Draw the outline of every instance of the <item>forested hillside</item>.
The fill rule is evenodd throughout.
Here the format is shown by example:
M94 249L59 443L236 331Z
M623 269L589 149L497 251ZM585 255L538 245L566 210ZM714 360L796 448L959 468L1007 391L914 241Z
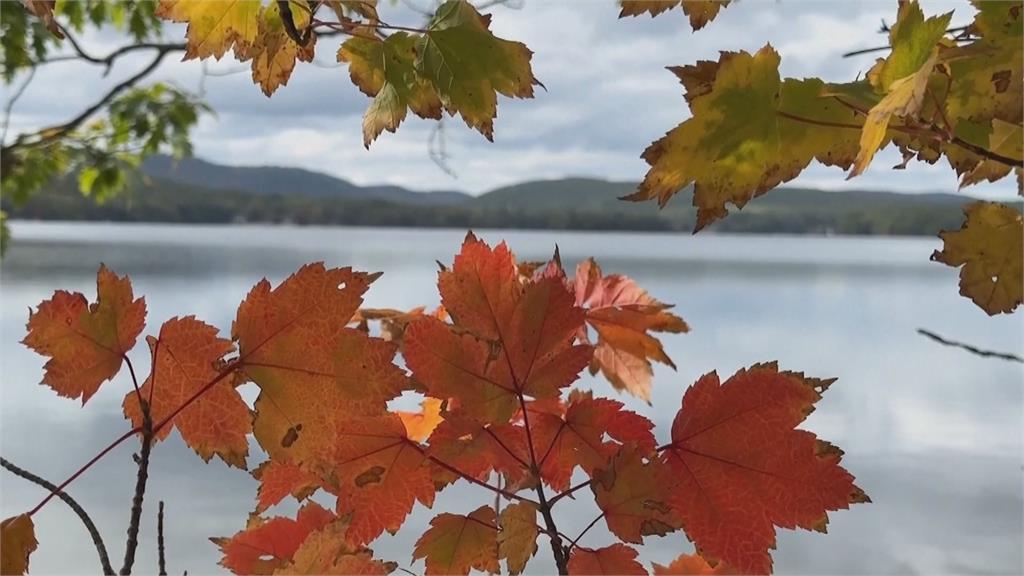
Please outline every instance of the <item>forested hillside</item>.
M694 209L683 203L673 203L660 211L653 205L621 202L618 198L635 189L636 183L582 178L526 182L489 191L477 197L452 191L418 192L395 186L361 186L329 175L301 169L278 167L229 167L189 158L176 166L165 157L155 157L143 165L143 172L133 176L125 194L99 205L79 194L74 176L58 180L22 207L3 205L15 218L57 220L96 220L207 223L288 223L314 225L672 231L690 231L694 221ZM971 199L953 194L907 194L861 191L836 192L784 187L712 226L713 231L732 232L882 235L929 235L937 228L956 228L962 217L961 206Z

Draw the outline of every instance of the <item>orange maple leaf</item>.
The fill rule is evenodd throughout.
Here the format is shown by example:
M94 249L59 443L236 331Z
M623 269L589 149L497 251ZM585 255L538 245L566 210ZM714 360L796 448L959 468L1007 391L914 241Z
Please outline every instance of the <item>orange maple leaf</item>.
M289 494L298 500L303 500L313 493L320 485L316 476L306 471L298 464L288 460L279 459L265 461L251 473L260 483L257 493L257 503L256 512L259 513L280 502Z
M574 548L568 562L568 570L570 575L590 576L605 575L630 576L635 575L646 576L647 572L644 568L636 559L638 553L631 547L619 543L597 549L589 549L581 547Z
M445 308L455 321L454 327L432 318L414 321L406 330L403 354L415 378L424 385L433 397L454 399L452 411L477 420L483 424L507 422L520 406L520 397L553 398L558 396L562 388L572 383L590 360L591 347L572 344L583 323L583 311L574 305L572 296L560 280L552 278L521 282L512 256L504 243L493 249L469 234L451 270L440 272L439 287Z
M432 506L437 489L431 475L431 468L422 448L408 438L408 433L398 414L385 414L378 416L352 417L334 422L324 432L329 440L331 451L325 461L331 463L324 473L327 490L338 495L338 513L350 516L350 525L346 535L350 543L356 545L372 541L384 531L396 533L417 501L428 507Z
M210 538L218 546L224 555L219 564L236 574L271 574L277 569L289 564L300 547L310 534L323 528L338 518L334 514L315 503L309 502L300 509L295 519L284 517L277 517L267 520L256 518L249 527L229 538Z
M645 535L665 535L680 528L679 513L670 506L670 496L663 488L670 483L669 469L657 458L648 459L631 444L622 447L605 468L595 471L591 486L597 505L601 509L609 530L624 542L640 544Z
M485 426L467 418L451 417L444 421L434 430L429 439L429 454L474 478L485 480L492 470L502 474L507 485L518 485L530 474L526 462L529 458L525 428L512 424L490 425ZM459 478L448 470L437 470L434 479L447 483L453 482Z
M401 411L396 412L405 426L408 438L416 442L421 442L427 439L443 420L441 413L443 401L435 398L426 398L421 403L421 410L417 412Z
M494 509L489 506L483 506L468 515L442 513L431 520L431 526L417 541L414 548L413 559L425 558L427 576L436 574L447 575L461 574L466 576L471 568L492 573L499 572L498 555L498 537L497 517Z
M655 563L652 564L654 576L728 576L741 574L722 562L718 562L716 566L711 566L703 557L697 554L682 554L667 566Z
M114 377L120 369L125 353L133 347L145 324L146 307L144 298L134 299L130 280L126 277L119 277L102 265L97 274L97 301L90 305L83 294L57 290L51 299L42 302L35 312L31 312L27 326L28 333L22 343L42 355L50 358L45 365L45 373L42 383L48 385L61 396L82 399L83 406L103 382Z
M206 461L216 454L228 464L244 469L248 449L247 434L251 433L251 418L248 407L230 379L226 378L204 391L205 387L219 375L221 359L235 348L231 342L217 336L218 330L192 316L170 319L162 325L158 338L148 338L154 369L141 388L141 396L150 406L150 413L154 425L169 417L196 394L202 393L154 435L156 439L165 439L174 427L178 429L184 441ZM142 426L143 418L135 390L126 394L123 403L124 414L136 426Z
M387 400L398 396L409 384L404 372L392 363L396 350L395 346L345 326L362 301L362 295L376 276L346 269L327 269L320 263L303 267L273 290L265 280L257 284L240 306L232 329L239 346L239 363L242 373L260 387L253 430L256 438L272 458L285 458L312 468L319 466L316 459L326 457L331 439L322 430L335 421L356 414L384 414Z
M592 258L578 264L574 281L576 304L586 309L586 321L597 332L598 339L590 367L591 374L601 371L617 390L624 391L649 402L653 371L651 360L666 364L675 370L675 365L665 352L659 340L648 333L653 332L684 333L690 329L682 319L668 311L673 306L656 300L629 278L621 275L602 275L601 269ZM586 331L581 331L582 340L587 341Z
M567 489L574 469L578 465L590 476L596 468L604 466L621 445L604 439L607 435L621 443L634 443L641 451L649 453L655 449L655 440L652 433L653 423L645 417L624 409L621 402L603 398L594 398L591 392L572 390L567 405L558 407L557 411L535 410L541 403L531 403L529 407L531 431L539 453L542 479L555 490L560 492Z
M714 372L701 377L686 393L672 427L672 442L662 454L675 480L665 489L672 507L680 513L686 533L705 557L717 559L744 573L770 573L773 564L768 551L776 546L775 526L825 531L827 512L847 508L849 504L870 501L853 482L854 478L839 465L842 452L808 432L795 429L806 417L832 381L807 378L798 373L780 372L773 362L738 371L722 385Z

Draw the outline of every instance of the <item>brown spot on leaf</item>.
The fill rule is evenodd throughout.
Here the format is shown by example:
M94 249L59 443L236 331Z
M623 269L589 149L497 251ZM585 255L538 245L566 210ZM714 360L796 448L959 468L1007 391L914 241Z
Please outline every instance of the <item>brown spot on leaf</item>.
M282 447L287 448L294 444L297 440L302 429L302 424L298 424L289 428L282 440Z
M1012 75L1010 70L1004 70L993 73L991 80L997 93L1003 93L1008 89Z
M377 484L382 481L382 477L385 471L385 468L381 466L373 466L357 476L354 481L357 487L363 487L369 484Z

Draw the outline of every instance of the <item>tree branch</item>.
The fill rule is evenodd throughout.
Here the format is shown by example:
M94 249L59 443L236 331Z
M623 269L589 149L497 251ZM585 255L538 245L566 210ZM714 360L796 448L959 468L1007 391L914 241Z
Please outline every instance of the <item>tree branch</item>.
M68 505L76 514L85 526L91 537L98 553L104 575L113 576L115 573L111 565L105 545L97 528L85 510L69 495L50 482L30 472L18 467L0 456L0 465L14 474L38 485L56 495Z
M166 55L174 49L159 49L154 59L142 70L113 87L98 101L75 117L65 123L44 128L32 134L22 135L17 138L14 143L2 149L5 155L12 149L23 147L32 147L44 145L61 138L78 127L94 114L106 105L115 97L123 91L131 87L150 74L158 67ZM36 141L26 141L33 136L38 137Z
M140 407L143 415L142 438L142 446L138 463L138 469L136 485L132 503L129 526L127 532L126 550L124 562L120 571L121 576L130 574L134 563L138 542L138 535L145 491L148 478L148 468L153 436L153 425L148 404L142 403Z
M954 134L949 141L979 156L1010 166L1018 168L1024 168L1024 160L1014 159L997 153L966 141Z
M161 576L167 576L165 557L164 524L164 501L160 500L159 503L157 525L158 562L159 574Z
M123 46L114 50L106 56L98 57L92 55L85 51L66 27L58 25L76 54L57 55L36 63L41 64L80 60L105 67L103 76L108 75L114 63L119 57L133 52L153 49L167 51L184 51L188 48L186 43L165 43L143 42Z
M971 345L964 343L945 339L937 334L922 328L918 328L917 332L926 337L943 345L960 348L982 357L987 357L996 358L1009 361L1024 363L1024 358L1011 353L998 352L981 349Z

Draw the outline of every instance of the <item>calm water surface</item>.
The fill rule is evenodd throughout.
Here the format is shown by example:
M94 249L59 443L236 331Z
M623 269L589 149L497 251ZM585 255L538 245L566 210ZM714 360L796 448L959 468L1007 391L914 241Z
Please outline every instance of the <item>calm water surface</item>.
M652 406L626 399L630 407L653 418L664 437L685 388L700 375L716 368L723 377L755 362L777 359L783 368L839 378L805 426L846 450L845 463L875 502L832 515L828 535L781 530L775 560L778 573L831 574L896 573L1022 573L1022 555L1022 455L1024 370L1017 364L980 358L935 344L915 334L919 326L984 347L1020 353L1024 345L1023 316L990 318L956 293L956 272L927 260L938 241L927 239L827 238L485 231L481 235L492 242L504 237L523 260L548 258L556 242L568 266L593 254L606 270L631 275L658 298L674 303L693 329L690 334L663 338L679 372L657 367ZM310 260L385 272L368 294L367 306L409 307L436 304L436 260L450 262L464 231L438 230L14 223L15 242L2 263L0 323L0 451L7 458L56 482L67 476L127 427L118 405L130 385L123 374L103 387L85 409L39 385L43 359L20 345L28 309L61 287L95 297L94 274L100 262L132 277L137 294L147 296L150 334L169 316L192 314L227 331L239 302L260 277L277 282ZM242 528L254 504L255 480L216 461L205 465L174 435L155 449L137 568L142 572L155 572L155 501L167 501L167 546L171 573L217 573L218 552L206 536L229 535ZM121 557L134 474L132 447L125 445L103 460L69 490L95 518L116 561ZM32 559L33 573L93 573L99 566L84 528L64 505L55 501L35 516L40 547ZM462 484L441 494L433 511L417 507L403 532L375 543L376 554L422 573L422 565L410 563L411 546L436 510L468 512L491 497ZM5 517L33 507L44 494L35 486L3 473L0 512ZM642 559L664 563L692 547L681 533L647 540ZM561 530L573 535L592 520L593 502L585 496L562 509ZM546 543L530 566L531 573L551 572ZM597 547L610 542L607 532L591 531L583 543ZM603 380L585 379L582 384L604 394L614 394ZM139 345L132 358L145 366L146 353ZM274 512L291 515L296 507L289 502Z

